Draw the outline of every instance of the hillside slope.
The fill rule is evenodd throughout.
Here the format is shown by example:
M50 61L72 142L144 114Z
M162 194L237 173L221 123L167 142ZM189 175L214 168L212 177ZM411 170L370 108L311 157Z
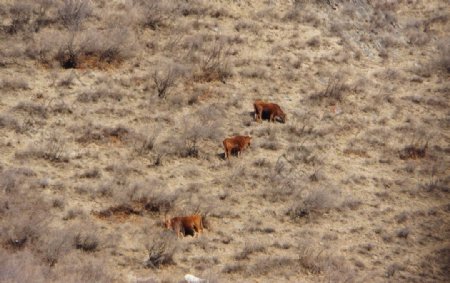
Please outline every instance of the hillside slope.
M443 0L375 1L358 0L310 1L204 1L76 0L0 1L0 282L181 282L186 272L216 282L448 282L450 266L449 130L450 66L448 2ZM162 225L165 218L199 212L205 216L205 233L197 238L189 236L179 239ZM254 122L253 103L258 98L279 104L287 115L287 123ZM252 135L253 143L241 156L224 160L222 139L235 135Z

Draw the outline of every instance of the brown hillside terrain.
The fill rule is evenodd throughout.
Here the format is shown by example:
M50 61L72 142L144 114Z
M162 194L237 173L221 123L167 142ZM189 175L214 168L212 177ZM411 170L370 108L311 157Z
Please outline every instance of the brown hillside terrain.
M450 133L449 129L450 73L450 32L448 0L295 0L226 0L153 0L59 0L0 1L0 282L181 282L188 273L213 282L448 282L450 275ZM164 219L201 213L205 230L197 237L178 238L175 232L164 228ZM257 99L278 104L286 115L286 122L255 121L253 104ZM239 135L252 137L250 147L226 160L222 140Z

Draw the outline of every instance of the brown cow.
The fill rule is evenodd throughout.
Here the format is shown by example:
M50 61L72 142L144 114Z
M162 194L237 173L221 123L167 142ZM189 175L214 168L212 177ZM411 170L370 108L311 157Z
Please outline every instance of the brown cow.
M196 237L203 232L203 223L202 216L198 214L193 214L195 215L176 217L172 218L165 221L165 227L168 229L174 230L177 234L178 237L182 237L187 234L191 234Z
M223 143L225 151L225 157L228 159L232 152L237 152L238 157L239 156L241 152L251 145L251 141L252 137L248 136L235 136L233 137L224 139Z
M258 120L262 120L263 114L263 113L269 115L269 120L270 122L274 122L277 117L283 123L285 123L287 119L285 114L282 110L278 104L272 103L268 103L261 100L256 100L254 103L255 116L255 120L258 121Z

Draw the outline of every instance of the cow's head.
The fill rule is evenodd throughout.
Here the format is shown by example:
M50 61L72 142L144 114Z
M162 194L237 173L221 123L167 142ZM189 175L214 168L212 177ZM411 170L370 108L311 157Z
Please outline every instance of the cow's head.
M280 110L277 116L278 116L279 120L281 123L285 123L287 120L286 114L282 111Z
M167 218L164 222L164 225L167 229L171 229L172 227L172 222L170 218L168 220Z
M252 137L250 136L246 136L246 142L250 148Z

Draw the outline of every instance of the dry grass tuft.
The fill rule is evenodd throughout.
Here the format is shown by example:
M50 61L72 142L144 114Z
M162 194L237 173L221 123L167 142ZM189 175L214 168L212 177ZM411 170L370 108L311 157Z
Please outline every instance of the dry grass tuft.
M407 146L399 152L399 157L404 160L407 159L413 159L424 158L428 149L428 141L424 144L412 144Z

